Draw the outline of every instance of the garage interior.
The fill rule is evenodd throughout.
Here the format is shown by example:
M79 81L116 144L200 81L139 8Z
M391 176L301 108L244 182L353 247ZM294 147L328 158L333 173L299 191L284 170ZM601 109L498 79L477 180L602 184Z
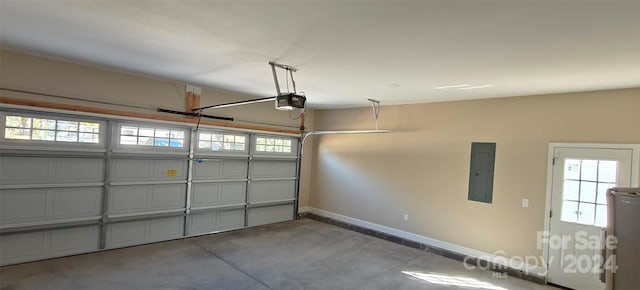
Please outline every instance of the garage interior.
M584 231L603 239L615 220L607 188L637 188L640 177L640 1L191 1L51 1L47 2L2 0L0 4L0 277L0 289L558 289L625 289L627 263L621 256L618 273L595 272L601 265L573 275L552 258L566 258L540 236ZM580 184L576 199L569 199L569 184ZM618 229L622 254L623 236L639 231ZM596 164L594 181L587 178L590 163ZM287 95L307 100L295 104ZM584 192L593 185L593 197Z

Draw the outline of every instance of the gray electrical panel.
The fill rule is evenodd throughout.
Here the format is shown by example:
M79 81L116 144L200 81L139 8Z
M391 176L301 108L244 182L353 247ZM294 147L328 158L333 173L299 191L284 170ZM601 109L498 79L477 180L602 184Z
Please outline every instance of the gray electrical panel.
M471 160L469 185L468 200L483 202L488 203L492 203L493 183L496 143L481 143L473 142L471 150Z

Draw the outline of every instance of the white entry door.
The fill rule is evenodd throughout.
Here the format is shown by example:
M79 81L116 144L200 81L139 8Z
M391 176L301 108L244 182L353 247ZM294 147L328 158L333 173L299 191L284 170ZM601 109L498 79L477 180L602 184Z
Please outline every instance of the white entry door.
M551 214L549 231L548 256L549 265L548 282L578 290L601 290L606 287L599 279L600 266L602 262L601 251L601 243L607 223L607 212L606 189L613 187L627 187L631 185L633 156L632 148L624 149L555 147L553 151L554 164L552 177Z

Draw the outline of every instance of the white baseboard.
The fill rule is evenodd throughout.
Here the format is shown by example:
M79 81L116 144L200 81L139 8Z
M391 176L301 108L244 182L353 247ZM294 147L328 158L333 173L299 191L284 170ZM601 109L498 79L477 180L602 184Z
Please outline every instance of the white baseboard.
M304 206L306 207L299 207L298 209L298 213L306 213L310 212L311 207L310 207Z
M538 276L544 278L546 274L545 268L537 266L531 265L513 259L509 260L503 257L439 240L389 227L327 211L311 207L303 207L298 211L306 212L365 228L391 235L407 240L417 242L432 247L437 248L456 253L466 256L491 262L519 270L525 271L530 275Z

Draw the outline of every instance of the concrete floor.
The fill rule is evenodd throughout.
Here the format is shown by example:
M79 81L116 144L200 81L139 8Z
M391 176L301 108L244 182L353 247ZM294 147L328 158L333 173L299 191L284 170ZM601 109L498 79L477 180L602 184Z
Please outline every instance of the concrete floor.
M0 289L238 289L479 289L508 290L525 289L556 289L513 278L495 278L490 271L466 270L462 263L454 260L308 219L295 221L218 234L56 259L0 268Z

